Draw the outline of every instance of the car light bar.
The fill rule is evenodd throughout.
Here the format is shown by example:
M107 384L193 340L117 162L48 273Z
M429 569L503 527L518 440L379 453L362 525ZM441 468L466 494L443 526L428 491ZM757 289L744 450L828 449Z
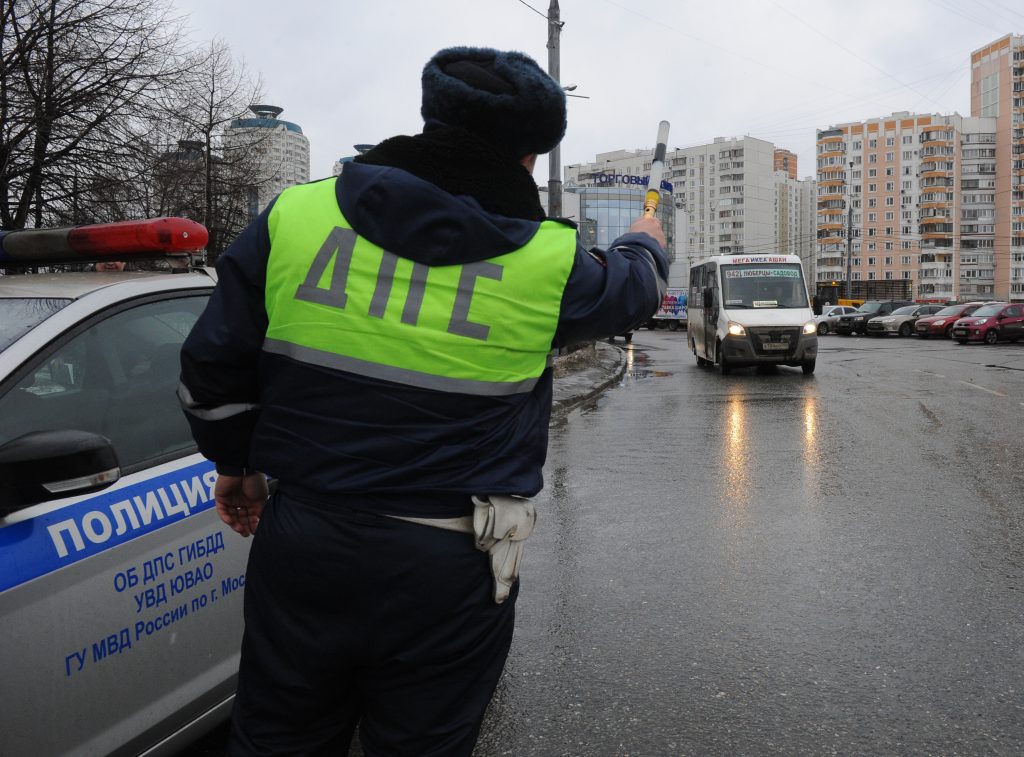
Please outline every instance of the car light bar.
M116 260L188 253L204 249L210 236L203 225L185 218L165 217L138 221L127 221L51 229L30 229L0 232L0 265L7 263L42 265L50 263L84 262L99 259Z

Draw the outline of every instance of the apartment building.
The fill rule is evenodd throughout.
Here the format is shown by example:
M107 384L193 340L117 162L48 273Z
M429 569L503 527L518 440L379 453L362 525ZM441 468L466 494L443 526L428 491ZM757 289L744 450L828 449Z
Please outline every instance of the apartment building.
M973 52L971 56L971 115L994 119L995 172L994 179L994 211L991 253L994 263L993 278L994 294L999 299L1024 301L1024 36L1011 33Z
M795 180L798 178L797 169L797 156L789 150L780 149L776 149L774 153L774 170L784 172L790 178Z
M850 272L851 294L855 299L898 297L943 301L994 297L992 278L992 233L995 123L993 119L898 112L890 116L834 126L817 133L817 202L818 252L816 280L819 290L834 289L831 299L845 294L846 272Z
M813 261L814 247L813 180L796 180L796 156L791 153L785 170L776 170L777 149L769 142L751 137L733 138L718 137L712 143L667 151L666 155L663 191L671 191L675 211L674 248L671 253L686 272L694 262L713 255L776 252L799 255ZM646 187L653 158L653 150L621 150L598 154L594 162L565 166L563 180L566 187Z
M252 189L249 205L250 216L254 217L266 207L272 199L287 187L309 181L310 171L309 144L299 125L279 118L284 108L263 104L250 106L255 118L234 119L225 129L224 138L226 148L241 147L254 150L259 156L260 168L258 180Z
M852 298L904 297L943 302L981 299L1024 300L1024 69L1022 38L1010 35L972 54L972 116L898 113L888 116L832 126L817 133L817 251L816 288L829 301L845 295L848 272Z

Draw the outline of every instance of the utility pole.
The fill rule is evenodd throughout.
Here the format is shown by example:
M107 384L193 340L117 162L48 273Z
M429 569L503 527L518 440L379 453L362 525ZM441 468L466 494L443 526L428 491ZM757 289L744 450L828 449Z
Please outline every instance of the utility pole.
M846 265L845 294L845 298L848 300L852 299L852 284L851 280L852 258L852 239L853 189L852 182L853 162L849 162L849 176L847 182L848 191L847 194L847 214Z
M561 26L558 0L551 0L548 11L548 73L560 87L560 51L559 46ZM562 183L560 177L561 170L560 163L560 145L556 145L549 153L549 168L548 191L549 195L548 216L553 217L562 217Z

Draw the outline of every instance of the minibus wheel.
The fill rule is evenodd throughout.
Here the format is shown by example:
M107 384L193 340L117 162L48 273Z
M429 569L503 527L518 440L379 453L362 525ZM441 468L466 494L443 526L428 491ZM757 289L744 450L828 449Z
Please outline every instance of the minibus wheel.
M722 349L721 343L719 344L717 350L719 367L722 375L728 375L732 370L732 366Z

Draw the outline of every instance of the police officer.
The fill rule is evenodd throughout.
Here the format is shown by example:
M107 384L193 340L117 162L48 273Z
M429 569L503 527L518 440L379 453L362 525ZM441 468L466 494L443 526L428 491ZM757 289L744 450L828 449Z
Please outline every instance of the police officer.
M518 586L509 553L532 525L531 497L541 489L552 395L551 349L626 332L649 319L661 301L668 272L659 222L641 218L606 250L583 250L569 221L545 218L531 173L537 157L558 145L566 128L565 94L534 60L522 53L461 47L439 51L422 73L422 134L389 138L345 167L343 176L288 188L239 236L217 263L219 284L182 350L181 400L201 451L217 465L216 506L223 521L245 537L255 532L246 578L244 637L230 748L231 754L346 753L357 723L366 755L469 755L510 647ZM268 503L264 473L279 483Z

